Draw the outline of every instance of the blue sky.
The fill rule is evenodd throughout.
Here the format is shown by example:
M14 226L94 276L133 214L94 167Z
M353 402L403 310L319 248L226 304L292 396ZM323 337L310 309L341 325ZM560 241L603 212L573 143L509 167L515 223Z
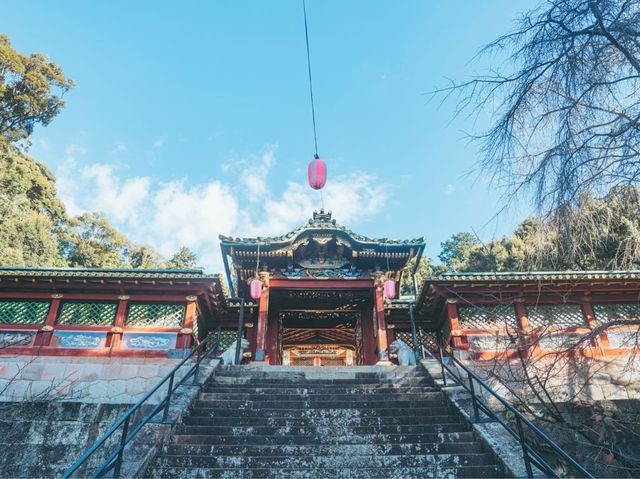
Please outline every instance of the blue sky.
M0 27L20 52L45 52L78 84L66 97L67 106L50 126L35 131L31 155L47 164L59 177L59 190L71 213L98 209L136 242L151 244L167 256L183 243L200 253L200 262L213 272L220 269L218 233L242 236L280 234L305 221L320 204L320 196L306 186L306 166L313 153L301 3L297 0L263 1L225 1L198 2L50 1L5 2ZM465 141L463 131L481 131L490 121L489 111L475 122L453 118L453 105L430 101L425 93L444 84L447 77L463 78L484 66L470 61L482 45L508 30L519 12L535 5L529 0L457 1L369 1L307 0L320 155L328 164L329 178L323 201L339 222L363 234L379 237L412 238L425 235L428 255L436 257L442 241L458 231L476 231L484 241L508 232L528 213L524 205L492 219L499 208L499 192L480 175L468 175L478 158L477 147Z

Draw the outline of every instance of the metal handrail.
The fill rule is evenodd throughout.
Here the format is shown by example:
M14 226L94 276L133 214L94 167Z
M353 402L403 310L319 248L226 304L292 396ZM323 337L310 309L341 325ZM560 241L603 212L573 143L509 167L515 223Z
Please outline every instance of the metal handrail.
M594 477L582 466L511 404L496 392L477 375L451 354L446 354L447 359L467 373L469 380L469 385L444 361L445 355L443 351L442 344L439 340L439 351L441 357L437 358L421 340L420 344L423 360L425 351L433 359L439 362L442 374L443 386L447 386L447 371L451 376L455 383L461 386L471 394L475 422L484 422L480 417L480 412L484 413L489 419L497 422L505 428L520 444L528 478L534 478L532 465L548 476L555 478L559 478L552 466L545 461L539 453L528 443L522 426L525 426L554 452L563 459L583 477L591 479ZM483 399L479 398L474 385L474 379L478 385L501 403L514 416L516 423L516 430L498 416Z
M113 469L113 478L119 478L125 448L142 428L162 411L163 413L162 422L166 424L171 423L169 419L169 410L172 394L192 376L196 383L202 360L216 355L220 342L220 325L213 334L212 332L160 381L110 427L107 432L99 439L60 477L64 479L68 479L122 426L122 431L118 447L101 463L92 477L97 478L103 477L106 473ZM140 423L129 433L130 422L134 414L168 381L168 385L166 395ZM195 356L195 363L179 381L175 382L175 376L179 369L188 361Z

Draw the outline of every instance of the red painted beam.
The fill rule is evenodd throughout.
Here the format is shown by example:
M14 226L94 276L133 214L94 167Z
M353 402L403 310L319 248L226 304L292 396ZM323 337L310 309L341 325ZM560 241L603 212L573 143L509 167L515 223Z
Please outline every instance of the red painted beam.
M270 279L270 288L283 289L340 289L344 290L361 289L366 289L373 288L373 279L369 280L306 280Z

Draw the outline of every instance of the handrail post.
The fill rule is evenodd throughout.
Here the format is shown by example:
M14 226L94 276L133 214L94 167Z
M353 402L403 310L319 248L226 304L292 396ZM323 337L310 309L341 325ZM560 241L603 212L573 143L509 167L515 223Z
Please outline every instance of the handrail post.
M131 416L128 416L123 425L122 435L121 436L119 450L116 460L113 476L116 479L120 477L121 467L123 458L124 450L126 443L127 438L130 419Z
M533 477L533 473L531 464L528 450L520 418L518 415L515 416L516 420L517 428L519 439L523 452L523 458L527 472L527 478L532 479Z
M240 364L241 359L240 358L241 344L242 336L242 332L244 324L244 298L240 298L240 308L236 338L236 344L235 359L234 364Z
M165 403L163 417L163 422L166 423L168 422L169 410L170 403L173 387L175 372L175 370L170 376L168 389L167 396L165 400L166 401Z
M444 365L444 359L442 347L440 340L440 333L438 333L438 342L440 358L441 373L444 387L447 387L447 382L446 373Z
M222 328L220 324L217 329L216 334L217 338L216 339L215 348L213 348L214 358L218 355L220 347L221 336L221 332Z
M468 375L469 382L472 399L473 408L474 412L475 422L479 422L480 419L479 414L476 395L475 391L475 387L473 381L473 377L470 375Z
M201 355L202 351L206 348L199 347L196 351L196 361L193 380L193 384L197 384L198 382L199 368L200 370Z
M417 337L415 320L414 315L414 307L415 303L411 303L409 306L409 314L411 330L412 335L412 339L414 354L416 361L420 360L420 356L418 341Z

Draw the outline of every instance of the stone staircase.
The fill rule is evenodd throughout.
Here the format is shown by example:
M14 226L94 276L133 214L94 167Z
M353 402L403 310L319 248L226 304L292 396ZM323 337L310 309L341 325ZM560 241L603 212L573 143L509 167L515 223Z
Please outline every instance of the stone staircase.
M182 422L174 430L170 443L164 446L147 470L147 477L212 478L410 478L503 477L497 461L475 438L470 425L452 405L421 367L324 367L232 366L222 368L210 379Z

